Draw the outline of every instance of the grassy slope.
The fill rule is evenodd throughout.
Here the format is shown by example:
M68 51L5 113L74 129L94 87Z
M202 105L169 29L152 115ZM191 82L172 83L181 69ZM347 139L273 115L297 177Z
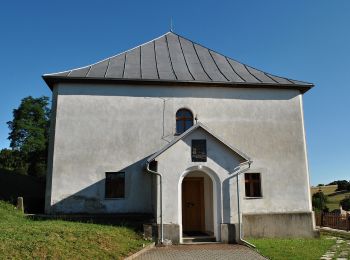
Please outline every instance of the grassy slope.
M335 192L337 188L337 185L326 185L328 186L315 187L311 187L311 193L313 194L319 191L320 190L326 195L330 194Z
M249 239L249 241L256 245L258 252L272 260L275 259L281 260L285 259L298 260L306 260L319 259L331 246L335 244L334 240L325 239L323 235L320 239Z
M63 259L99 259L110 258L117 259L127 255L141 248L143 243L148 243L142 239L140 235L128 228L124 227L106 226L94 224L79 223L60 221L35 221L27 219L21 214L16 211L12 205L0 201L0 254L1 258L10 259L18 259L35 258L42 259L46 258Z
M348 193L345 193L333 196L330 196L329 195L328 200L326 204L330 211L335 209L339 209L339 202L347 196L350 196L350 192L346 192Z

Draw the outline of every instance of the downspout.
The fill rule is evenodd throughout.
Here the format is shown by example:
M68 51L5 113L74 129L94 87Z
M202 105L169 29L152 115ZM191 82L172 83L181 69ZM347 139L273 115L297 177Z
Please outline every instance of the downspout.
M158 176L159 176L160 180L160 223L161 235L160 242L162 245L164 241L163 230L163 213L162 196L162 175L158 172L151 170L149 167L150 162L147 162L146 170L150 173L154 174Z
M248 168L244 169L236 174L237 178L236 177L237 191L237 205L239 230L239 240L245 244L251 247L256 248L256 246L243 239L242 234L242 222L241 218L240 203L240 198L239 181L239 175L244 172L245 172L250 169L251 161L249 161L248 164Z
M228 178L230 179L236 177L237 177L237 205L238 219L239 237L240 242L242 242L248 246L255 248L256 248L256 246L243 239L242 234L242 224L241 215L240 204L240 200L239 179L239 175L245 172L250 169L250 168L252 161L248 160L250 161L245 162L239 165L243 165L248 164L248 167L240 170Z

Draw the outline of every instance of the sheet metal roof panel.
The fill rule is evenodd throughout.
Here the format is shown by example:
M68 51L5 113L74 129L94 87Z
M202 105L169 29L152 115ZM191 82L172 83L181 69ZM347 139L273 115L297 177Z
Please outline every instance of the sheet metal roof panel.
M276 76L266 73L266 75L267 75L274 80L279 83L284 84L291 84L292 82L285 78L280 77Z
M180 44L182 48L183 52L188 68L195 80L202 81L212 81L204 70L195 50L194 47L193 43L188 40L181 37L178 39L180 40Z
M108 67L109 59L108 59L106 60L105 60L96 64L92 65L91 68L86 76L87 77L104 77L106 73Z
M258 83L261 81L257 80L253 75L252 76L243 64L229 58L227 58L227 59L229 63L232 67L232 68L240 77L242 79L246 82L254 83Z
M156 60L159 77L159 79L165 79L174 80L176 79L170 60L170 58L166 41L165 37L163 37L156 40L155 41L155 48Z
M172 32L168 33L139 46L91 65L71 70L49 74L45 74L43 77L50 87L56 82L72 79L101 80L118 81L127 80L148 82L153 81L159 81L159 83L167 81L172 84L179 83L195 83L215 85L228 84L233 87L243 84L247 86L267 85L278 88L294 86L299 89L305 87L305 91L311 88L313 84L301 81L293 80L287 78L276 76L248 66L225 56Z
M197 53L203 67L206 72L213 81L228 81L224 75L222 74L213 58L208 49L201 46L202 45L194 44L194 47Z
M141 71L142 75L141 76L142 78L151 79L158 79L158 75L156 63L154 47L154 43L152 42L153 43L142 45L141 48Z
M193 80L193 78L188 69L184 56L183 56L180 44L179 39L175 34L167 34L166 37L167 40L170 57L173 67L173 68L178 80Z
M242 78L233 70L231 66L228 62L226 57L224 57L224 56L212 51L209 51L219 69L220 69L220 72L225 75L225 76L229 81L238 82L243 82Z
M263 72L251 67L247 66L246 67L250 73L263 83L278 83L269 77L264 73Z
M141 68L140 63L141 65L140 54L140 47L139 47L127 52L126 55L125 65L124 78L141 78Z
M70 77L86 77L86 76L88 73L91 67L92 66L88 66L86 67L85 67L77 69L71 70L67 76Z
M111 58L110 57L109 65L105 75L105 78L122 78L124 73L124 69L126 56L126 53L123 53L119 55Z

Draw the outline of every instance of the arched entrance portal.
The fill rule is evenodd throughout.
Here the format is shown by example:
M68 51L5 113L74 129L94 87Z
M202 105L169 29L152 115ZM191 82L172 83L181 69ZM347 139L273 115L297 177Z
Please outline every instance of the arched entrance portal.
M184 173L180 182L179 188L181 189L179 193L181 195L179 209L180 214L179 217L181 221L181 233L182 243L188 237L210 237L211 240L219 240L217 217L218 219L218 210L216 201L217 199L217 190L215 177L199 169L194 169Z

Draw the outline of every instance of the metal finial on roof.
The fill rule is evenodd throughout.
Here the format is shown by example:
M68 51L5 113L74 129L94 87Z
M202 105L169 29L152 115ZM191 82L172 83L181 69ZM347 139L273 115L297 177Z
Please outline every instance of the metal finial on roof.
M173 28L173 21L171 16L170 21L170 31L173 32L174 31Z

